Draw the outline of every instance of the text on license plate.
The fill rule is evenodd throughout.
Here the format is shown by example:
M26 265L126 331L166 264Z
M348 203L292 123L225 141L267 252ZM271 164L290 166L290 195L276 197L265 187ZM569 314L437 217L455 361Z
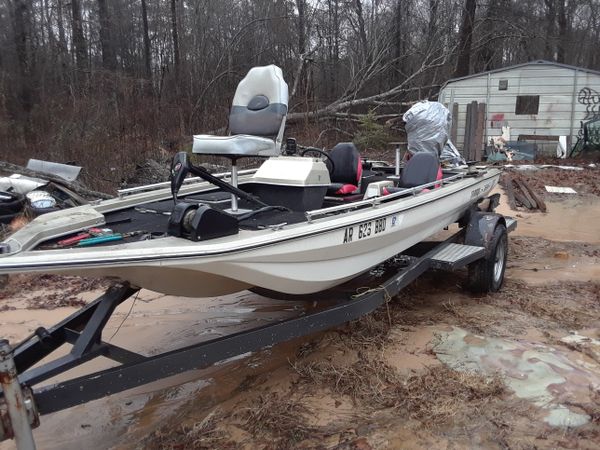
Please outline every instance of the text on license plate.
M370 237L370 236L379 234L385 231L387 226L387 222L388 218L387 217L383 218L377 219L352 226L346 228L344 234L343 243L348 243L354 240L358 240Z

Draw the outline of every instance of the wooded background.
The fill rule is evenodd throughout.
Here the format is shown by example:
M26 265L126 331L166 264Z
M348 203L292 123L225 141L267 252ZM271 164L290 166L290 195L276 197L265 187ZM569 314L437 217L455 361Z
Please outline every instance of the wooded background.
M225 132L229 107L236 85L250 67L273 63L281 66L290 88L290 135L296 135L307 144L321 146L352 138L359 115L372 110L377 120L384 121L397 116L417 99L435 98L441 84L449 78L537 59L545 59L600 70L600 0L119 0L0 0L0 159L23 164L31 156L62 162L72 161L84 166L89 176L106 181L119 181L139 161L185 147L192 134L219 129Z

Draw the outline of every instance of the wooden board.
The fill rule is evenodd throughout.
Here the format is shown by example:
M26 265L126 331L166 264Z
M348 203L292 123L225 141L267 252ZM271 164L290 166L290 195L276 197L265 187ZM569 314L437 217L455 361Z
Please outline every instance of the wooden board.
M514 191L514 195L516 200L528 209L533 209L533 207L526 197L519 191L515 190Z
M527 183L524 183L524 184L528 191L530 195L534 200L536 202L537 206L542 212L546 212L547 208L545 203L543 199L539 196L537 194L533 188Z
M516 206L512 176L505 174L502 179L502 185L504 189L507 196L509 205L512 210L516 210Z
M475 155L473 150L474 148L475 131L477 126L477 102L473 101L467 105L467 111L465 131L464 146L465 158L468 160L474 160Z
M471 108L470 104L466 104L466 110L465 129L463 141L463 155L466 160L470 160L470 155L469 150L470 152L469 141L469 134L468 130L470 129L471 116L470 114Z
M458 121L459 111L459 104L457 103L453 103L452 108L452 119L451 134L451 138L452 142L456 145L457 139Z
M516 177L515 181L520 188L522 193L530 204L531 204L531 208L529 209L534 209L538 208L538 206L536 202L531 195L529 190L525 182L517 178Z
M484 145L483 141L485 129L485 121L486 103L479 103L477 107L477 118L473 146L474 160L478 161L482 161L483 145Z
M476 148L477 119L478 115L478 103L474 100L471 104L471 127L469 131L469 135L470 149L471 160L476 160L476 156L475 152Z

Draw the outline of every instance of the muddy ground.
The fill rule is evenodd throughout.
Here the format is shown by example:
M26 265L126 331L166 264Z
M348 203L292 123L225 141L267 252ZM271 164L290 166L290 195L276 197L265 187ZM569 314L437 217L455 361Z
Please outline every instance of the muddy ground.
M402 448L598 448L600 444L600 198L596 192L600 179L598 169L585 168L585 174L550 169L529 174L529 182L573 187L584 180L576 195L545 195L549 213L509 211L503 202L502 212L518 217L520 227L511 235L509 264L504 288L497 294L476 297L463 291L467 273L429 272L376 312L346 326L277 346L200 371L195 371L44 417L35 434L40 449L107 448L189 449L194 448L316 448L341 449ZM135 301L123 304L108 324L104 338L148 355L303 313L311 305L267 299L248 292L206 300L178 298L142 291ZM69 278L13 276L0 294L0 334L15 342L39 325L51 325L94 297L106 281ZM78 374L111 365L105 360L72 371ZM69 286L66 297L57 295L65 286ZM2 443L0 449L12 448L13 443Z

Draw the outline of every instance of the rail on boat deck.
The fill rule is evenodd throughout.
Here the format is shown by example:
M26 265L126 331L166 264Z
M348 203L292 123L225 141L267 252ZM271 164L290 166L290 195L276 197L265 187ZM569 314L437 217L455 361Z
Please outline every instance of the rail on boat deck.
M411 188L406 188L394 193L379 197L375 197L365 200L314 210L304 212L308 222L310 223L315 217L322 216L344 211L366 207L375 207L383 203L386 203L409 194L413 196L425 189L436 186L445 185L464 178L467 173L460 173L438 180Z
M117 190L118 198L122 198L125 196L139 193L152 190L168 188L171 184L170 180L165 182L162 182L135 187ZM183 183L184 185L205 182L207 181L200 177L190 177L185 179ZM254 174L259 169L247 169L238 171L238 176ZM231 175L231 172L222 172L220 173L213 174L214 177L221 179L226 178Z

